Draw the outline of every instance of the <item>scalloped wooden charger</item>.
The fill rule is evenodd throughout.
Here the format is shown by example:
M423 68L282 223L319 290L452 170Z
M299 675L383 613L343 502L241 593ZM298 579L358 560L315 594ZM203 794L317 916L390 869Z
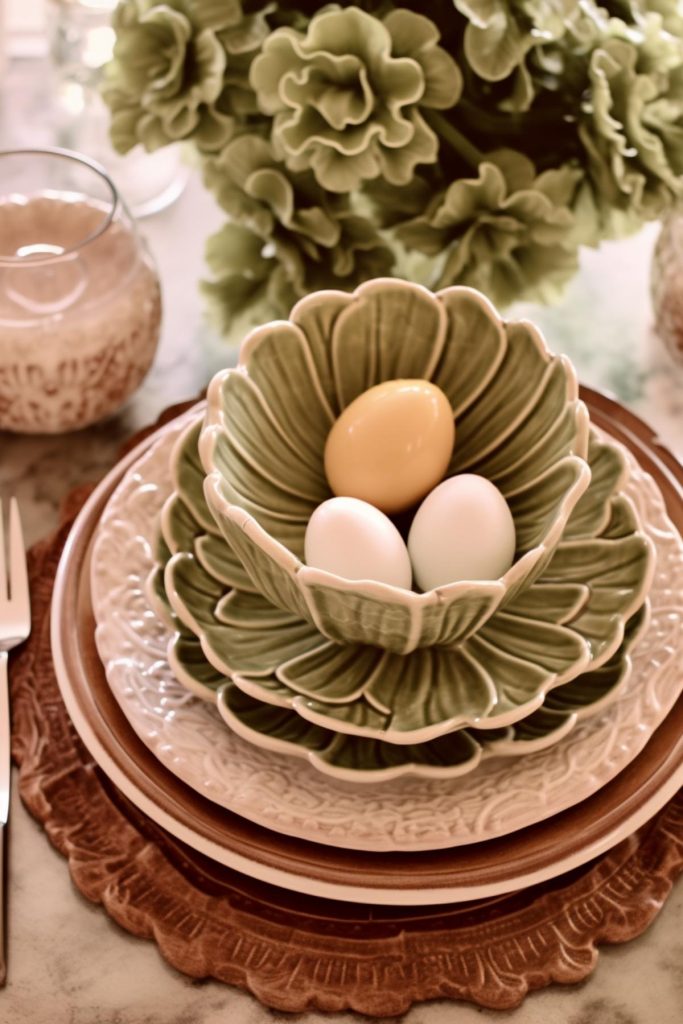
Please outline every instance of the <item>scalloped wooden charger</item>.
M32 639L14 656L12 669L13 753L20 766L20 793L29 810L42 823L52 843L68 858L73 880L86 897L103 904L112 917L135 935L154 938L168 962L193 977L211 976L248 989L267 1005L290 1011L351 1009L384 1017L403 1012L414 1002L439 997L466 999L495 1009L516 1006L528 991L554 982L573 983L585 978L596 965L598 942L623 942L641 933L658 913L683 865L683 797L680 793L646 825L608 853L564 875L511 894L454 905L398 907L337 902L292 892L243 875L209 858L176 839L135 806L108 780L79 739L59 694L50 649L50 602L55 574L74 516L89 494L83 489L70 498L61 529L33 549L30 560L34 616ZM592 799L605 800L600 812L616 814L623 799L632 800L635 812L673 778L683 756L683 697L634 763ZM670 516L683 532L683 469L642 422L616 403L585 388L593 419L627 444L663 491ZM193 799L209 806L201 809L210 819L212 806L165 772L134 736L113 699L100 720L101 742L115 752L126 729L125 746L134 750L141 777L150 770L150 798L172 804ZM232 815L228 828L237 832L243 852L259 858L266 848L282 864L297 863L323 848L273 835ZM420 871L433 879L453 871L453 856L443 850L434 855L362 855L353 869L380 878L393 858L392 875ZM91 639L82 652L83 664L94 680L103 677ZM81 604L73 637L92 635L92 621ZM217 835L226 828L226 812L215 813ZM336 873L349 854L345 850L339 864L332 862L326 869ZM164 423L190 404L167 411ZM103 700L102 686L93 682L93 691ZM73 537L65 557L73 558Z

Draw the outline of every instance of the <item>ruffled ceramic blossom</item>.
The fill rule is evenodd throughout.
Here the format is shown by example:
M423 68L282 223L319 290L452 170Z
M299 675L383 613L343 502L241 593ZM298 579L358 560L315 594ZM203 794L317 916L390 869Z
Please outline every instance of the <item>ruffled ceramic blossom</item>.
M227 334L232 327L235 317L247 309L259 308L271 312L290 308L296 299L287 266L272 256L265 255L263 238L240 224L228 223L206 240L205 257L212 278L200 282L200 288L208 303L208 312L218 329Z
M206 473L206 497L220 530L261 593L273 604L310 623L333 642L372 644L400 654L431 645L453 645L468 636L534 580L551 557L570 513L591 480L587 464L588 422L573 370L565 358L551 356L538 332L529 323L505 324L484 296L467 288L448 289L436 295L407 282L380 279L361 285L353 295L329 291L309 296L295 306L289 321L276 321L252 332L241 345L239 366L216 375L208 391L209 407L200 449ZM458 582L421 594L372 582L352 582L303 564L304 532L312 511L331 494L322 465L325 440L336 417L356 396L380 381L399 378L432 379L448 396L458 427L458 441L447 475L466 470L488 476L504 494L516 523L517 549L513 566L500 580L473 584Z
M541 42L546 43L561 38L571 20L576 18L580 6L573 0L453 0L455 6L468 20L464 38L465 51L470 64L477 74L489 81L498 81L508 77L523 62L528 51Z
M365 180L381 177L397 185L410 181L416 165L435 161L439 142L420 111L429 108L447 109L457 102L462 86L461 74L451 56L438 45L439 33L431 20L404 8L391 11L381 20L353 6L345 9L326 8L312 18L305 33L287 27L277 30L267 40L251 68L250 80L264 113L273 116L272 137L276 151L293 171L312 169L320 185L333 192L351 192Z
M666 31L675 36L683 36L683 10L679 0L631 0L637 7L642 5L647 9L659 16L662 20L662 24Z
M588 156L588 181L591 197L583 189L577 205L592 201L599 212L587 222L594 224L592 243L599 237L600 230L616 233L624 230L618 219L626 217L626 229L638 226L643 218L655 219L683 194L683 41L656 37L658 44L654 52L638 49L628 41L618 38L609 39L592 53L590 63L590 99L585 100L579 120L579 136Z
M263 11L246 19L238 0L214 3L209 0L172 0L168 3L158 3L153 0L123 0L113 13L113 26L117 35L112 62L108 66L103 95L111 110L111 138L119 152L126 152L140 142L150 151L172 142L192 138L201 149L216 150L224 144L234 131L234 113L243 115L255 109L254 99L248 88L249 63L268 31Z
M185 139L205 165L205 181L231 216L231 223L212 237L207 251L214 278L203 287L226 333L246 306L259 306L256 319L287 315L293 300L314 288L351 288L362 279L389 273L433 287L473 284L498 303L555 299L577 268L577 247L626 234L670 209L683 194L683 17L678 0L430 0L405 7L383 0L343 4L254 0L122 0L114 17L117 39L105 86L114 144L123 153L139 142L149 149Z
M221 153L204 161L204 179L222 207L234 220L208 241L207 259L217 278L202 287L210 295L219 321L228 320L231 315L258 300L264 300L277 310L287 308L310 291L330 286L350 290L364 280L390 273L395 256L369 220L354 213L346 197L327 195L310 172L294 173L276 161L269 141L246 134L230 142Z
M423 213L401 223L395 232L408 249L416 249L430 256L443 255L437 282L438 288L458 283L478 288L501 305L545 291L546 298L569 280L577 268L577 244L568 237L574 219L568 208L581 175L568 167L536 176L533 164L519 154L506 151L494 155L480 165L478 177L459 179L430 201Z

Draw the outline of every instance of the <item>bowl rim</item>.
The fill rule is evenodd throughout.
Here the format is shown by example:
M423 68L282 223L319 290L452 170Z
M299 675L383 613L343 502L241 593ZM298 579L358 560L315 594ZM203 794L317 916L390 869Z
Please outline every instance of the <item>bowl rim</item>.
M433 292L421 285L393 278L375 278L362 284L351 293L329 289L314 292L295 303L288 320L278 319L258 326L249 332L241 343L237 366L219 371L212 379L207 390L207 411L199 442L199 455L205 471L204 494L210 507L238 527L257 548L289 576L301 596L311 621L325 636L329 634L317 611L311 588L321 586L340 593L353 593L360 598L407 608L410 612L411 627L401 654L416 648L422 630L424 610L435 606L454 603L467 594L478 594L489 601L487 619L496 610L512 588L521 583L559 542L571 512L590 484L591 474L587 459L590 430L590 420L587 407L580 397L576 371L567 356L551 352L541 331L528 319L504 320L487 297L470 286L453 286ZM573 407L576 440L571 450L541 475L554 473L559 465L573 465L577 476L556 507L553 523L541 542L515 560L505 574L497 580L456 581L421 593L370 580L350 580L331 572L309 566L260 524L252 514L225 496L221 487L224 478L216 463L215 454L219 437L232 433L223 408L222 392L225 381L236 375L248 377L249 362L263 337L282 325L296 328L308 342L304 331L294 319L309 305L321 305L327 297L337 302L342 295L347 308L351 302L389 286L393 289L417 291L445 308L441 297L459 295L473 299L488 317L504 328L511 324L522 327L547 365L556 364L562 367L567 389L565 408ZM305 355L316 391L323 392L307 343Z

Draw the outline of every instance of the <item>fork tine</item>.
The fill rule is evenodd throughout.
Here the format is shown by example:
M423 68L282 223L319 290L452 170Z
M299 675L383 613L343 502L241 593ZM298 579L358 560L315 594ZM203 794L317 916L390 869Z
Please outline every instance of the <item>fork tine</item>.
M19 508L16 498L12 498L10 504L9 554L10 560L10 587L12 604L17 614L28 627L30 621L29 590L26 557Z
M8 595L7 584L4 537L4 528L3 524L4 520L3 513L2 501L0 498L0 601L6 600Z

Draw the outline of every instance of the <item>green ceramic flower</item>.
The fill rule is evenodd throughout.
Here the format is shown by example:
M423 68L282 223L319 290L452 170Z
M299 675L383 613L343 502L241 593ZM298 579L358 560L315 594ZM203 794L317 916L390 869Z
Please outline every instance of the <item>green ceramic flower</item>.
M437 288L459 283L476 287L501 306L522 298L548 298L568 281L578 268L577 243L572 237L574 219L568 207L582 175L567 166L536 176L533 164L520 154L508 150L491 155L480 166L477 178L461 178L431 200L423 212L397 226L396 234L407 247L438 258Z
M202 286L221 328L228 333L238 313L250 309L252 322L285 315L299 296L324 288L352 289L361 281L390 273L439 288L460 282L479 288L500 305L521 299L553 301L577 269L577 246L627 234L671 208L683 195L683 12L677 0L428 0L422 5L399 6L385 0L327 5L257 0L122 0L114 15L116 44L102 90L111 112L111 138L121 153L141 143L147 150L188 139L208 183L232 221L212 236L207 249L214 278Z
M297 303L289 321L276 321L252 332L241 346L239 367L216 375L209 389L209 408L201 447L207 499L222 533L261 592L269 601L310 622L334 642L374 644L397 653L434 645L452 645L472 633L538 575L551 556L571 511L590 481L587 464L588 423L573 371L566 358L550 356L538 332L529 324L504 324L484 297L468 288L448 289L437 295L407 282L381 279L362 284L353 295L321 291ZM305 525L316 506L331 495L323 468L323 445L336 416L358 395L380 381L395 378L429 378L448 395L458 427L458 440L448 474L467 470L490 476L506 497L516 523L517 547L515 565L499 580L479 584L457 583L422 594L370 582L351 582L302 564Z
M571 683L558 688L548 696L543 706L512 727L496 730L461 729L427 742L401 745L367 737L348 734L313 724L292 710L254 698L231 682L224 683L217 692L217 709L229 728L253 744L277 752L305 758L317 769L336 778L359 782L372 782L407 775L453 778L473 770L484 756L519 756L543 750L566 736L579 719L597 711L616 698L630 671L629 652L639 637L647 617L644 608L628 622L624 642L615 655L600 668L583 674Z
M649 70L642 71L641 62L648 62L648 55L623 39L614 38L607 40L591 54L589 74L590 86L579 120L579 138L587 154L589 185L597 211L595 231L613 231L621 212L628 214L634 227L646 219L655 219L677 198L683 196L683 41L676 40L675 68L670 67L671 57L669 50L657 52ZM588 201L583 189L578 204Z
M227 223L216 233L208 238L204 255L213 279L200 282L200 289L208 301L210 314L220 330L227 333L232 326L235 316L247 309L262 308L266 316L275 315L292 307L297 297L285 265L277 260L273 253L264 253L264 239L248 228L239 224Z
M522 64L529 50L533 47L559 39L564 35L568 24L578 15L576 0L453 0L455 6L468 20L464 38L465 53L472 69L487 81L498 81L506 78Z
M285 26L269 36L252 66L250 79L263 112L273 117L272 136L276 153L295 171L311 169L322 186L333 192L351 192L365 180L381 177L399 185L409 182L417 164L436 161L439 141L421 113L421 109L451 107L457 102L463 82L454 60L438 45L439 33L430 19L401 7L388 13L382 20L356 7L341 8L329 7L312 16L305 33Z
M679 0L632 0L633 4L642 10L658 14L661 17L664 28L670 33L676 36L683 37L683 10Z
M168 653L177 678L205 699L217 699L220 712L240 735L276 750L293 743L292 751L309 756L325 771L375 774L418 771L429 774L458 774L475 766L484 749L514 755L549 745L614 696L629 674L628 654L644 618L642 605L649 578L649 547L640 534L631 503L619 494L627 471L618 449L593 439L590 447L591 485L573 513L551 563L537 583L507 609L478 634L483 644L464 643L457 651L422 650L402 658L364 647L331 645L306 623L276 608L257 594L238 560L219 536L202 494L203 470L196 451L202 422L198 418L179 441L171 463L175 490L162 512L162 539L157 555L159 567L152 580L158 606L176 632ZM452 735L476 710L482 689L473 666L485 664L497 689L498 703L478 721L482 728ZM571 632L591 644L591 656L578 679L560 686L557 670L571 652ZM168 613L167 589L178 615ZM392 708L382 716L377 708Z
M217 279L207 288L222 305L224 320L255 299L254 288L264 290L275 309L289 309L297 299L317 289L332 286L348 290L367 279L389 273L395 257L369 219L353 212L346 198L326 194L310 172L294 173L276 161L269 141L249 134L231 141L219 155L204 160L204 178L222 207L240 226L229 224L210 240L207 257Z
M116 37L113 59L107 67L103 94L112 114L111 135L115 148L124 153L140 142L149 150L191 137L201 149L214 150L223 146L234 130L234 115L253 112L255 104L248 88L248 72L251 59L268 31L263 12L245 18L238 0L217 3L210 0L171 0L164 4L152 0L123 0L112 15Z

